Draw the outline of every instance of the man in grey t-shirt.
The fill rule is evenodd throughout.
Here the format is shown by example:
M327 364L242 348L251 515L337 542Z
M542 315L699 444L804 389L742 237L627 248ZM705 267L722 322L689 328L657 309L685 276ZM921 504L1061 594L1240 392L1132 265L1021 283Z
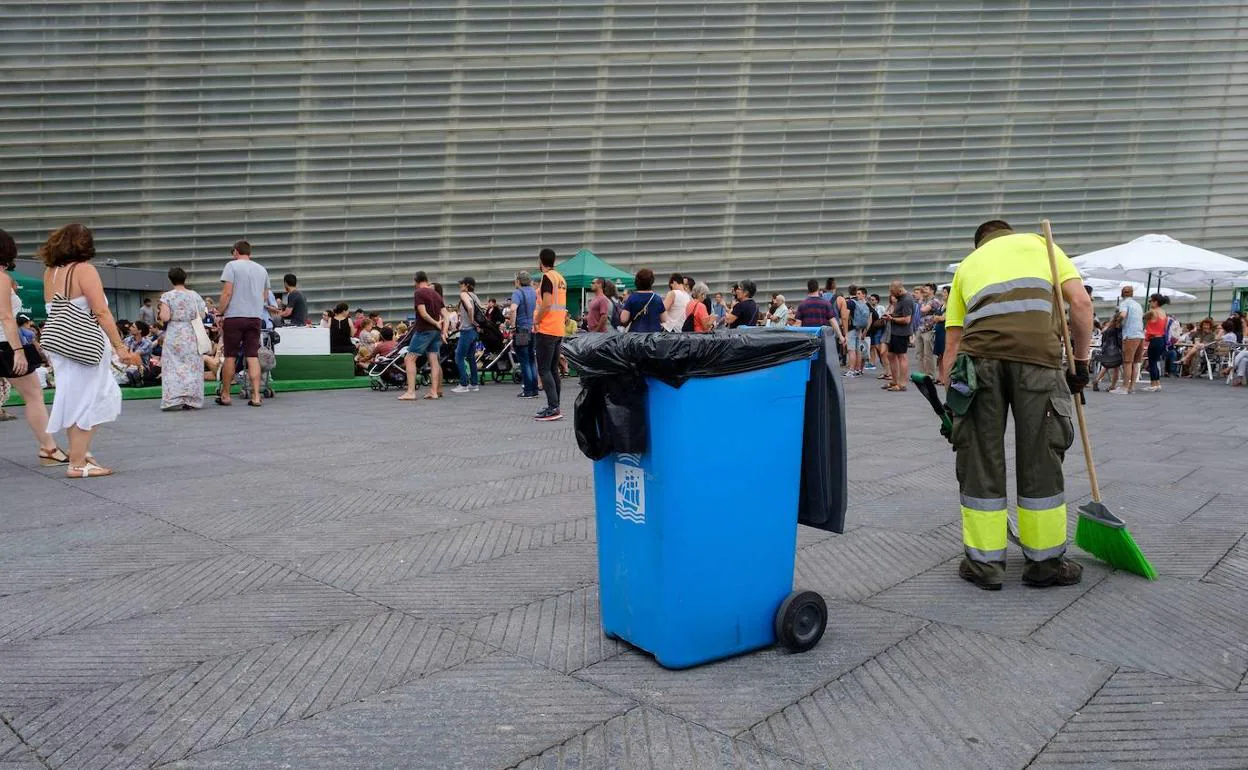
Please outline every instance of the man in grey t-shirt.
M235 377L236 359L240 352L244 355L252 388L251 406L261 406L261 371L258 357L262 314L266 313L265 298L269 291L268 275L266 269L251 259L251 246L246 240L240 240L234 246L232 252L233 261L227 264L221 276L223 288L217 312L222 319L223 363L221 395L215 401L222 406L231 404L229 388Z

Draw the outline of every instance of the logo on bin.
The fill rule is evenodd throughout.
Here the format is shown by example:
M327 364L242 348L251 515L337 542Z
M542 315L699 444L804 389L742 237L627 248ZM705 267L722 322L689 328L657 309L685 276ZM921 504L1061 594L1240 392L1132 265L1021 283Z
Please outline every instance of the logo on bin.
M645 501L644 472L641 467L639 454L618 454L615 466L615 512L621 518L639 524L645 524Z

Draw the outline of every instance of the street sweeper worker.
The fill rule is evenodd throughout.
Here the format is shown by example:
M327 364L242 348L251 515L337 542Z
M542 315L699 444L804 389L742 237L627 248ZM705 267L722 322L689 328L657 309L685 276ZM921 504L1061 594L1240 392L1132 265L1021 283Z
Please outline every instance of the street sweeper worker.
M1091 303L1077 270L1063 251L1055 248L1061 290L1068 306L1076 372L1065 373L1060 324L1054 310L1050 264L1043 235L1015 233L1007 222L995 219L981 224L974 235L975 250L961 262L954 277L946 310L946 349L940 377L953 418L952 437L959 485L965 554L958 575L986 590L1000 590L1004 578L1008 527L1005 440L1007 411L1013 416L1016 451L1018 537L1024 556L1023 583L1038 587L1078 584L1082 566L1066 558L1067 522L1062 463L1074 438L1072 397L1087 385L1093 317Z

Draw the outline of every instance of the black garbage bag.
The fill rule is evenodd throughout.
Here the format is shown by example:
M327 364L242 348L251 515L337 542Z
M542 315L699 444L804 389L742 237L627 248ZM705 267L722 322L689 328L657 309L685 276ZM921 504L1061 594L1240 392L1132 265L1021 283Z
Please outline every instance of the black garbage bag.
M802 524L843 534L847 504L847 449L844 400L834 336L829 334L823 337L824 348L814 360L805 396L798 520Z
M676 388L692 377L713 377L758 370L809 357L823 345L818 338L808 333L777 330L758 330L703 334L668 333L626 334L596 333L578 335L566 342L562 350L584 379L637 373L656 378Z
M642 453L647 449L648 431L645 400L647 393L645 378L638 374L621 374L610 377L582 378L582 389L575 403L574 428L579 448L590 460L598 460L614 452L625 453Z

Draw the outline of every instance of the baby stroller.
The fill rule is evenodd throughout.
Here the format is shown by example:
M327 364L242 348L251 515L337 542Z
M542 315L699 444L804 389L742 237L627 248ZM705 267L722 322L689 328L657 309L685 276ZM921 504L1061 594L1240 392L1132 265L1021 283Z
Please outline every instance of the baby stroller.
M487 321L478 328L479 338L483 348L478 357L478 369L482 382L491 376L496 383L508 380L518 381L518 369L514 354L514 345L509 336L505 336L497 324Z
M280 343L280 337L275 330L262 329L260 337L260 347L257 355L261 371L261 394L263 398L275 398L275 392L272 386L272 372L277 366L275 350L276 345ZM240 396L247 400L252 400L251 385L247 370L245 357L240 353L236 358L236 371L234 381L240 386ZM218 383L217 396L221 395L224 388L223 383Z
M391 388L405 388L407 383L405 367L405 360L411 340L416 331L413 327L400 339L398 344L390 354L374 358L367 372L369 379L370 389L377 391L385 391Z
M449 332L447 341L442 344L439 353L439 361L443 373L442 382L453 382L459 379L458 369L455 359L455 352L459 336L459 330ZM422 356L419 371L419 385L424 386L430 386L432 381L430 368L427 356Z

